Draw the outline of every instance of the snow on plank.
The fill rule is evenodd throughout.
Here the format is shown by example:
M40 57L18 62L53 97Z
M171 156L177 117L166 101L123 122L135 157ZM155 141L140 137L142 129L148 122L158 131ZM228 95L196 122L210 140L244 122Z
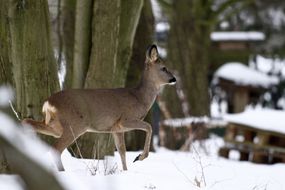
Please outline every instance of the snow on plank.
M285 115L285 111L274 110L266 109L259 109L257 110L247 110L244 112L236 114L228 114L223 116L224 119L228 122L244 125L254 128L266 131L279 133L285 135L285 119L284 121Z

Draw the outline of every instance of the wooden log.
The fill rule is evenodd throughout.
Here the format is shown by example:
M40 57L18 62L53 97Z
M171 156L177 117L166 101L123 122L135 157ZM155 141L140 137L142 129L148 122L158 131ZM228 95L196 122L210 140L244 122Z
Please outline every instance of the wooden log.
M243 143L251 143L249 144L253 143L253 141L255 134L252 130L244 128L239 128L239 131L244 138ZM241 149L239 150L240 154L240 161L247 161L249 160L249 156L251 151L247 149Z
M264 151L253 151L253 154L252 161L256 163L269 163L269 153ZM264 147L269 144L268 143L270 138L270 134L266 133L258 132L257 135L258 140L256 144L257 147L260 148Z
M226 158L229 158L229 153L230 149L227 147L221 147L219 150L219 156Z
M235 138L237 134L237 129L235 125L235 124L230 123L227 127L226 130L224 139L227 141L231 141L235 140Z
M190 150L190 146L193 141L196 140L200 140L205 139L208 137L207 124L202 122L198 122L196 123L192 123L191 125L187 126L174 127L165 125L161 125L159 131L160 145L173 150L183 150L185 151Z

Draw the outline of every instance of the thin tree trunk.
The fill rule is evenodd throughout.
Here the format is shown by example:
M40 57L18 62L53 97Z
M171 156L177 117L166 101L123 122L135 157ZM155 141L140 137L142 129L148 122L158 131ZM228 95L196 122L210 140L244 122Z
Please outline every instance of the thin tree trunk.
M128 87L133 87L138 84L142 73L144 68L145 54L146 49L149 45L153 43L154 25L154 19L150 2L149 0L144 0L144 4L142 10L138 26L135 35L131 59L130 64L128 69L126 85ZM127 150L135 151L143 148L145 137L145 132L141 131L132 131L127 133L126 133L125 137ZM150 117L147 115L148 120L151 121Z
M62 20L62 25L60 29L61 34L62 32L61 38L63 39L59 39L59 47L62 46L63 48L63 52L59 52L64 55L64 59L66 64L66 74L63 87L65 89L71 88L72 86L73 75L74 69L73 71L74 57L74 47L75 27L75 18L76 4L83 2L79 1L74 0L63 0L62 13L62 18L59 18L60 23Z
M120 25L119 36L118 55L117 62L115 66L115 81L113 81L114 85L125 86L127 73L132 53L132 49L136 32L144 1L142 0L135 0L137 1L129 0L124 0L120 2L122 3L121 4Z
M89 64L90 58L91 40L92 12L93 0L85 0L83 1L77 1L76 5L75 28L74 52L73 63L73 70L72 87L75 88L83 88Z

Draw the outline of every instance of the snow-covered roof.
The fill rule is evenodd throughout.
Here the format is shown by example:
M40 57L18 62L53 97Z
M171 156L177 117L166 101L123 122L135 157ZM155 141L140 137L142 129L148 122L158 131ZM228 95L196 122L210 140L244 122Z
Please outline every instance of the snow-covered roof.
M229 31L227 32L217 31L211 33L211 40L214 41L261 41L265 40L265 36L264 33L260 32L252 31L247 32L237 31Z
M222 78L227 80L232 81L239 85L246 86L258 86L262 87L267 88L272 85L276 84L280 81L277 77L273 76L269 76L264 73L258 71L250 68L246 66L241 63L233 62L222 65L215 73L215 77Z
M285 111L274 110L268 109L260 109L254 110L250 109L252 110L247 110L244 112L236 114L228 114L223 116L224 119L229 122L245 125L255 128L267 131L271 131L279 133L285 134Z

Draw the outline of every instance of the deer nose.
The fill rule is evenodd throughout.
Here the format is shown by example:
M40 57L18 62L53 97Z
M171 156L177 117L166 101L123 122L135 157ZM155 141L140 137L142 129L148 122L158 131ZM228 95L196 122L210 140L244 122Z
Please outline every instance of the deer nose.
M176 78L174 76L173 78L169 80L170 85L171 84L175 84L176 82Z

